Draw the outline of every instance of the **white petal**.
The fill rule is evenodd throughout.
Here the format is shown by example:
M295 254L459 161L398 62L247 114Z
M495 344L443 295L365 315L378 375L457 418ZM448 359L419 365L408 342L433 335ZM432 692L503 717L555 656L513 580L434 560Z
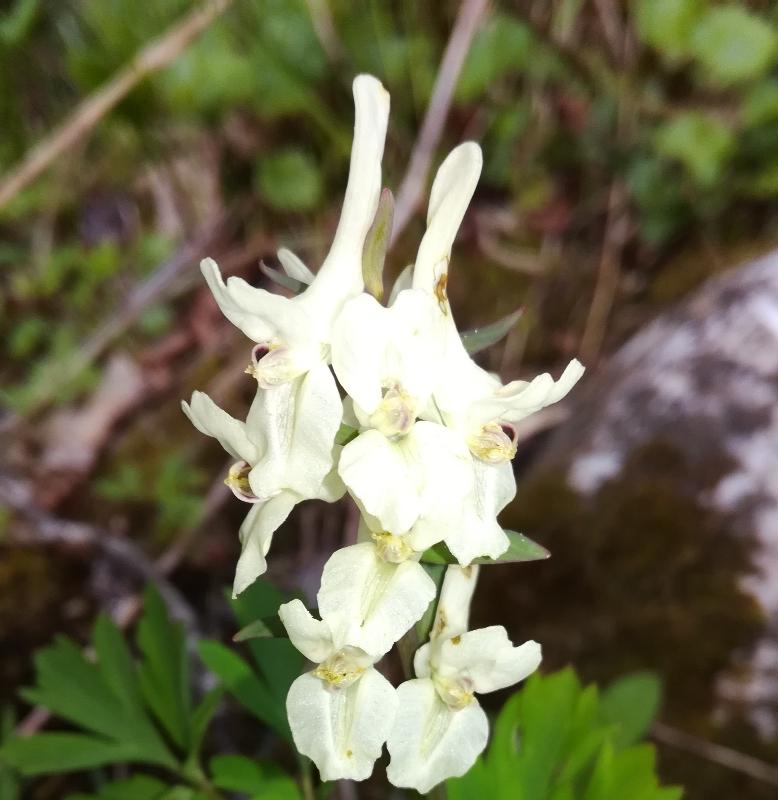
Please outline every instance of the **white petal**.
M252 491L259 497L269 497L284 489L292 489L305 498L314 498L321 492L324 479L332 469L334 439L341 420L342 406L336 383L328 367L322 363L307 373L289 382L270 389L260 389L247 418L247 429L253 440L257 442L260 453L249 476Z
M293 492L285 491L264 502L253 505L241 526L239 533L242 549L237 565L233 588L233 597L237 596L267 570L266 556L271 544L273 535L280 525L285 521L295 504L303 498Z
M541 374L528 383L523 381L514 381L497 390L494 394L476 402L471 409L471 418L475 424L483 424L496 420L512 423L517 422L547 406L559 401L572 389L584 372L584 368L577 360L573 360L568 365L556 383L548 373Z
M468 628L468 623L470 606L477 583L479 568L475 566L462 568L456 565L452 565L447 568L438 603L435 620L430 638L446 638L464 633Z
M217 264L213 259L207 258L200 263L201 270L216 301L225 317L249 338L256 342L266 342L276 337L280 329L307 327L305 318L295 306L293 301L284 297L250 285L244 279L234 276L229 278L225 284Z
M462 437L457 432L436 423L422 421L416 423L408 437L413 445L414 457L418 465L420 492L420 511L419 516L411 531L409 543L416 551L422 551L447 537L452 530L457 530L462 524L467 510L465 504L473 493L473 478L472 457Z
M250 441L246 431L246 425L232 417L214 403L209 396L202 392L194 391L189 405L182 400L182 409L193 424L200 432L217 439L224 449L235 458L251 463L257 458L256 446Z
M477 557L498 558L509 547L509 541L497 521L497 515L513 498L517 490L511 462L507 461L496 464L487 464L472 456L472 492L466 499L460 525L452 528L445 539L446 546L462 565L468 564Z
M414 412L424 406L437 380L437 370L443 356L445 331L434 303L430 297L422 292L407 290L400 293L392 306L385 308L371 295L363 294L347 302L334 324L332 336L332 364L338 379L357 405L369 415L375 411L382 400L382 388L397 385L416 402Z
M310 672L294 680L287 697L287 714L297 749L315 762L324 781L343 779L364 780L370 775L393 723L397 705L396 692L390 683L373 668L369 668L358 680L346 689L332 690Z
M353 82L355 109L355 126L348 181L338 227L329 253L321 267L311 288L318 301L331 302L324 298L341 297L357 294L363 289L362 256L365 238L376 212L381 188L381 164L389 112L389 95L378 80L369 75L359 75Z
M287 248L280 248L277 253L278 258L283 268L287 275L305 284L311 284L315 276L299 257Z
M339 381L353 401L369 414L375 410L381 399L383 374L386 370L385 353L392 336L391 325L392 321L388 311L372 295L362 294L346 303L334 324L332 334L332 364Z
M541 660L541 647L537 642L529 641L517 647L513 646L503 626L491 626L486 628L470 631L447 640L441 644L438 659L438 672L445 677L455 677L472 687L472 691L484 693L498 690L522 681L539 667Z
M378 518L385 529L397 535L407 532L419 516L420 503L417 485L417 470L407 462L403 443L411 434L396 442L390 441L378 431L367 430L343 447L338 467L339 474L348 488L369 514Z
M394 725L387 742L391 758L386 774L394 786L412 788L423 794L439 783L449 778L460 776L469 770L486 745L488 737L488 719L476 700L459 710L450 709L439 697L430 679L418 679L404 682L397 690L398 707Z
M399 293L407 289L411 289L413 285L413 264L409 264L401 271L393 284L388 303L389 306L393 305Z
M315 619L310 613L301 600L295 599L279 606L278 614L289 636L290 641L308 660L318 664L325 661L334 651L332 638L329 627L325 622Z
M431 190L426 232L419 247L414 270L413 287L433 293L441 272L445 272L455 237L471 199L480 175L482 164L482 154L479 146L472 142L466 142L454 149L442 163L437 173Z
M317 598L320 614L330 628L337 647L348 645L358 647L376 657L382 656L419 620L435 595L435 584L420 564L411 560L396 564L383 562L372 543L361 543L335 551L325 565Z

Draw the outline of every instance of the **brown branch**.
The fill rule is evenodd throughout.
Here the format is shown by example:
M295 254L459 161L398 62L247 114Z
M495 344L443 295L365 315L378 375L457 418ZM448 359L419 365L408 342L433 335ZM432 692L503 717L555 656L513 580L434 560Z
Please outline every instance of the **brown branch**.
M46 138L30 150L21 162L0 183L0 209L4 206L20 191L30 184L59 157L75 144L82 142L103 117L147 77L168 65L201 33L230 6L233 0L208 0L137 53L135 57L117 74L83 101L66 120Z
M651 730L653 738L663 744L668 745L692 754L723 767L746 775L763 783L778 787L778 767L762 761L758 759L725 746L713 743L661 723L654 723Z
M409 165L397 192L391 243L396 241L417 209L426 184L433 156L440 140L459 76L466 56L486 10L487 0L463 0L441 63L431 97L419 135L413 149Z
M626 202L626 194L623 185L618 181L614 181L609 192L606 224L594 295L591 303L580 345L580 356L586 364L593 365L600 354L606 331L611 310L615 299L621 271L620 266L622 252L628 236L629 224L625 208Z
M156 585L174 617L182 622L192 631L196 625L195 615L181 594L166 580L154 564L132 540L113 535L106 531L82 522L61 519L49 514L37 506L31 485L21 480L2 476L0 480L0 503L13 510L24 523L22 531L16 530L12 539L22 544L57 544L97 550L108 560L121 567L123 572L132 574L144 582L151 582Z

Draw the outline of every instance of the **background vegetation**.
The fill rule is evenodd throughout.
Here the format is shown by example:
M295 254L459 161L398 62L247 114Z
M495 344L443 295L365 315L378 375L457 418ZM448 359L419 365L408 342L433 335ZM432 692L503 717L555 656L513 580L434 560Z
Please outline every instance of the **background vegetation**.
M235 562L240 511L220 483L224 466L216 446L193 433L177 405L196 385L239 414L253 389L244 379L245 342L223 321L200 283L196 260L208 253L228 271L264 281L256 265L284 244L316 266L328 246L344 184L351 131L350 79L360 70L375 73L393 94L384 181L399 187L415 145L460 5L453 3L238 0L165 68L155 72L0 210L0 532L0 699L30 731L41 728L17 690L34 684L33 653L63 631L83 646L101 609L123 628L137 615L141 585L153 578L188 630L188 641L229 639L237 627L223 595ZM553 368L577 354L591 369L657 312L686 296L708 276L773 247L778 235L778 10L775 3L702 0L509 0L494 3L475 28L433 162L466 137L482 142L485 174L457 245L449 289L461 328L477 326L522 307L521 320L483 362L508 378ZM608 683L622 674L651 667L665 679L663 719L695 735L774 762L778 743L758 736L747 716L717 707L716 681L756 639L764 623L740 582L753 568L748 535L696 504L696 489L712 479L679 462L668 443L659 443L592 499L579 498L558 475L527 480L505 520L553 550L549 564L505 567L482 592L477 614L492 624L513 608L512 634L543 640L550 670L572 663L585 679ZM62 0L13 0L0 11L0 177L87 97L126 67L138 50L192 12L191 0ZM195 705L207 717L206 674L200 666L181 682L177 714L161 713L144 689L152 719L179 720L182 728L161 732L190 791L202 775L229 792L235 771L266 768L208 761L212 754L234 751L282 762L283 733L256 735L257 723L229 700L221 709L201 763ZM325 554L353 534L352 512L303 506L280 535L270 577L276 585L313 594ZM663 747L658 763L665 782L685 784L690 800L734 794L753 800L774 796L774 787L673 747ZM74 646L60 642L37 656L38 686L26 699L92 731L96 724L64 712L47 683L61 660L81 658ZM100 766L75 779L53 777L26 783L30 798L60 797L67 790L93 792L111 776ZM600 733L591 751L640 771L651 757ZM416 213L397 242L388 269L396 274L413 256L424 218ZM206 665L224 680L226 651L214 642L200 647ZM118 636L103 616L93 639L98 656ZM565 708L593 703L567 673ZM160 734L146 716L130 722L152 739ZM154 664L149 622L138 649ZM519 454L522 470L537 451L534 442ZM514 699L503 715L529 713Z

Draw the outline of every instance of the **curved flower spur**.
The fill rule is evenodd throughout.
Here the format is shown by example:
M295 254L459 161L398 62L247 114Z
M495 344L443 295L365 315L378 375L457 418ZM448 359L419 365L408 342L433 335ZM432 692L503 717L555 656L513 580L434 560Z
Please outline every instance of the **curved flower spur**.
M337 313L348 298L359 294L363 288L362 259L365 238L377 208L381 185L381 166L389 109L389 96L377 79L362 74L354 80L355 128L348 182L339 224L329 253L315 277L287 250L278 254L287 274L310 283L298 297L288 298L252 286L237 276L224 281L214 260L205 258L200 267L224 316L256 342L248 370L258 381L257 394L245 424L231 418L202 393L194 393L191 404L182 403L185 412L200 431L217 439L238 462L231 470L226 482L238 497L254 504L240 530L242 553L236 572L234 594L239 594L266 570L266 557L274 531L282 524L296 503L306 499L336 500L345 492L333 469L338 450L334 441L342 419L342 401L329 366L331 329Z
M509 558L512 541L497 523L497 515L517 491L510 461L516 453L517 424L528 415L564 397L583 372L574 360L556 382L548 375L504 385L472 360L455 326L446 293L450 252L481 171L481 150L474 142L458 146L443 162L432 185L426 230L413 268L400 275L386 307L377 300L384 293L371 256L388 242L387 190L380 202L381 164L389 107L388 95L376 79L363 75L354 80L355 130L347 191L333 246L316 276L288 250L277 254L288 276L307 288L290 300L232 278L224 282L214 262L206 258L201 269L224 315L256 343L247 370L257 381L257 392L245 422L233 419L199 391L183 409L198 429L216 438L236 460L225 482L251 508L240 532L242 548L233 589L237 595L264 572L272 535L298 501L313 498L335 501L347 491L361 511L359 543L335 551L324 566L318 597L318 620L296 599L278 611L291 641L314 665L293 683L286 701L289 722L297 748L315 762L324 780L368 778L386 741L391 755L388 777L396 785L426 791L439 782L467 770L487 743L488 721L473 695L511 685L529 675L540 663L540 646L533 642L514 648L502 626L467 631L468 611L478 571L474 560ZM419 635L420 623L437 592L425 560L441 541L459 565L447 568L429 641L416 651L415 676L395 690L374 666L403 636Z

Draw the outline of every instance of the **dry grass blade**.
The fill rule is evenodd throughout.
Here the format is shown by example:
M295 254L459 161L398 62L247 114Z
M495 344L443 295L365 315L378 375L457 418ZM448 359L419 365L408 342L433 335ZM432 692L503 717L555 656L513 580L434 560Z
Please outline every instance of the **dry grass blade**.
M232 0L208 0L138 53L135 58L110 80L84 100L65 121L40 143L30 150L21 163L0 182L0 208L6 205L74 144L82 142L101 119L138 85L144 79L168 65L202 32L231 5Z

